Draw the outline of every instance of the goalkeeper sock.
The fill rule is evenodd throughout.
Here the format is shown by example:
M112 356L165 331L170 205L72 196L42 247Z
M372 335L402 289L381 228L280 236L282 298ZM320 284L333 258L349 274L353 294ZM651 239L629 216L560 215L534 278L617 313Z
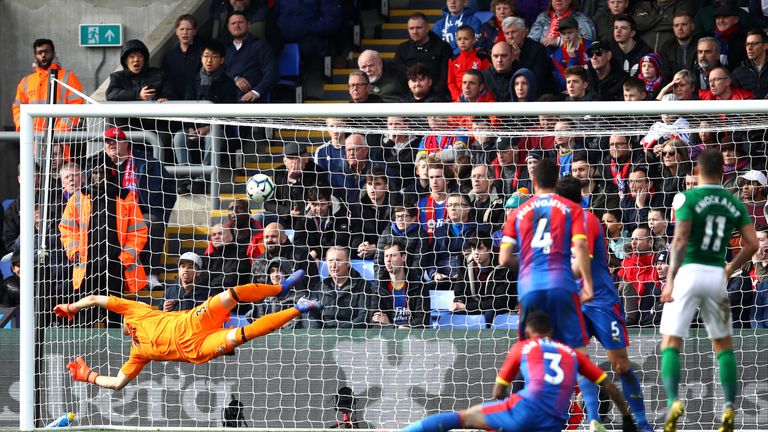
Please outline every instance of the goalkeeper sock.
M281 293L282 287L278 285L251 283L249 284L239 285L229 289L229 291L235 301L239 303L253 303L258 302L267 297L276 296Z
M630 368L626 373L620 376L624 396L634 415L638 425L644 425L648 423L645 410L643 394L638 380L634 370Z
M719 375L724 394L724 400L726 405L734 405L737 391L737 367L734 353L732 349L727 349L717 353L717 358L719 366Z
M402 432L443 432L452 429L460 428L460 415L456 412L451 412L449 413L441 413L427 417L418 422L414 423L402 430Z
M664 387L667 397L667 402L668 408L671 407L672 403L679 399L678 394L678 389L680 377L680 354L678 349L673 347L667 347L662 350L661 367L661 375Z
M587 378L579 374L577 378L578 383L584 403L584 407L586 412L588 421L595 420L600 422L599 405L598 386Z
M237 341L242 344L253 339L270 333L278 329L288 322L302 314L295 308L292 307L278 312L266 315L246 326L238 328ZM275 286L279 289L281 287Z

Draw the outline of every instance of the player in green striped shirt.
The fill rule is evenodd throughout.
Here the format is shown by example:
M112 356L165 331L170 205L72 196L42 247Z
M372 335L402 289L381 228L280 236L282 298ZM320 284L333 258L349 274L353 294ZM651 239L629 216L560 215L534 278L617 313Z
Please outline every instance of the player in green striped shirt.
M721 186L723 162L722 154L715 150L705 150L698 159L698 187L675 195L673 203L676 219L674 237L671 247L668 280L660 299L664 304L660 328L663 338L661 346L662 354L661 374L668 401L668 412L664 427L665 432L677 431L677 421L684 412L684 404L678 399L678 388L680 377L680 347L698 308L708 332L718 361L725 402L720 432L734 431L734 405L737 389L737 368L732 346L732 327L729 301L726 290L728 277L743 266L756 251L758 245L754 227L745 205ZM742 239L742 249L730 263L723 262L733 229L740 231Z

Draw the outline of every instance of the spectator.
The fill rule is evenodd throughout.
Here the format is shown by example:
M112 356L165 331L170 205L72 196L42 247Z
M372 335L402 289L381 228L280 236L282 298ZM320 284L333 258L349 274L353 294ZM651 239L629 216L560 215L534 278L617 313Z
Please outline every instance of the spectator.
M747 33L745 45L747 59L737 66L732 73L732 77L733 85L738 88L742 88L756 95L757 99L765 99L768 94L768 73L764 73L768 68L766 68L766 45L768 42L768 36L763 30L753 29Z
M3 225L2 234L3 246L2 250L4 258L7 253L19 250L20 224L20 188L16 188L16 196L7 208L3 208ZM35 166L34 188L37 195L39 187L39 176L40 166L36 161ZM17 174L17 181L20 183L21 176L20 175L21 166L19 163Z
M624 304L627 326L639 325L642 312L650 311L646 306L641 309L641 304L648 305L647 296L658 298L653 292L653 284L658 278L654 262L653 246L649 228L645 225L640 225L632 231L630 255L625 257L617 274L621 279L618 290Z
M186 97L187 89L195 83L201 68L201 57L203 49L195 40L197 29L197 20L194 15L186 14L177 17L174 26L178 43L167 52L163 58L162 69L172 88L172 93L178 97L190 100ZM223 57L223 49L218 54Z
M202 61L194 75L183 71L187 86L182 93L184 100L206 100L215 103L236 103L238 89L233 79L224 73L224 66L225 46L218 41L212 40L195 49L202 52L201 56L198 62ZM174 135L173 142L177 163L183 165L190 164L190 147L200 147L203 152L202 163L206 165L211 165L212 145L211 126L207 124L199 124L193 123L184 125L182 129ZM176 63L182 60L176 59Z
M730 138L725 141L720 142L720 148L724 159L723 178L723 187L730 192L737 196L739 191L738 181L738 177L750 169L750 158L745 156L742 146L734 144Z
M671 248L671 244L674 233L674 226L670 225L667 208L652 208L648 213L647 223L653 238L653 245L654 251L660 252L669 250Z
M494 153L496 148L496 138L493 134L494 127L492 118L487 116L473 116L470 129L472 133L469 144L470 162L473 166L490 164L495 157Z
M351 206L351 231L356 234L355 239L350 244L352 256L361 259L373 259L375 254L379 236L385 229L391 218L391 204L393 197L386 172L381 167L374 167L365 177L366 184L365 193L361 194L359 202Z
M512 50L509 44L505 41L495 43L490 51L491 55L491 62L490 66L482 71L486 86L494 96L497 102L505 102L513 100L514 94L511 89L511 77L516 73L517 67L514 63L516 60L512 55ZM531 94L535 98L534 94L536 90Z
M451 253L451 269L458 269L463 263L462 255L470 239L478 237L482 235L490 235L490 227L476 222L473 213L472 205L467 195L457 192L453 192L448 197L446 201L446 205L448 217L448 225L446 230L448 242L448 249Z
M580 66L569 66L564 72L564 80L566 96L565 101L570 102L589 101L593 99L591 93L588 92L589 88L588 74L584 67Z
M686 11L679 11L673 18L673 31L674 37L665 42L659 49L659 53L662 59L662 63L664 66L664 77L670 77L677 72L688 68L695 63L697 51L693 48L697 46L698 37L694 37L695 26L691 13Z
M447 197L447 182L445 176L444 166L436 160L429 160L427 171L429 183L429 194L419 199L418 204L420 213L419 218L420 223L424 225L430 240L439 232L443 230L447 219L447 214L445 206Z
M262 39L257 38L248 31L249 25L249 17L245 12L234 11L227 17L227 28L233 40L226 46L224 69L226 74L234 80L238 90L237 96L239 101L248 103L253 102L268 102L269 95L277 83L278 79L278 67L271 47Z
M213 25L211 33L211 37L227 44L232 41L232 37L228 29L228 19L232 12L242 12L248 17L248 24L247 31L255 37L263 39L266 35L265 23L268 11L267 3L257 0L217 0L212 3L212 8Z
M579 24L571 15L560 19L558 27L559 36L561 41L557 49L550 47L549 51L550 57L554 66L554 80L558 90L561 91L566 89L566 70L573 66L579 66L586 67L588 62L587 50L593 41L579 36L578 31Z
M698 94L700 99L704 91L709 90L709 74L714 68L722 66L720 59L721 55L720 46L719 42L713 37L701 37L697 44L697 62L694 66L692 72L698 76L697 89L699 90Z
M630 141L630 137L623 135L614 135L609 136L609 155L608 159L605 163L608 169L605 177L617 185L621 197L629 192L627 181L633 168L634 162L632 158L632 153Z
M763 172L755 170L751 170L739 175L740 193L740 199L745 205L755 225L765 225L767 221L765 213L766 199L766 187L768 187L768 180Z
M506 266L499 266L497 256L494 252L492 240L486 236L470 240L465 251L465 263L461 267L460 283L455 284L455 297L450 309L453 313L483 314L487 322L491 323L497 314L516 312L518 308L516 274L512 269Z
M518 188L522 187L521 180L528 178L530 173L526 171L516 162L519 145L519 138L515 137L500 137L496 143L496 158L490 163L490 168L501 185L501 192L506 198L512 195Z
M676 194L685 190L684 180L687 175L691 174L693 169L688 152L688 147L686 143L677 139L672 139L667 141L662 145L661 156L662 167L661 172L662 176L661 181L661 191L664 196L663 206L667 208L671 208L673 199Z
M504 203L504 197L497 190L497 184L495 174L488 166L483 164L474 166L471 172L471 182L472 188L469 193L469 197L475 217L475 222L491 227L493 232L500 229L504 221L506 215L503 207Z
M461 149L466 149L469 141L469 137L464 135L426 135L419 144L419 152L423 151L430 155L435 154L445 160L446 158L442 157L442 152L446 150L452 154ZM427 116L428 125L433 132L441 133L452 128L447 118L439 116Z
M507 42L502 29L502 24L505 19L516 14L516 2L509 0L491 0L490 11L494 14L491 18L481 25L479 40L482 44L479 48L486 53L490 53L494 45L501 42Z
M163 165L155 158L132 149L132 143L121 128L113 127L106 131L104 137L104 151L92 157L88 163L91 168L103 166L118 183L118 187L133 191L149 228L148 250L142 254L143 260L151 265L151 274L155 277L161 270L160 259L163 253L165 234L165 227L176 202L176 189L173 179ZM153 278L152 283L157 284Z
M696 90L696 77L689 69L683 69L674 74L672 81L662 88L656 99L661 101L667 94L672 94L677 97L677 100L694 100L698 99L698 93Z
M687 175L686 174L684 182L685 190L689 190L694 188L698 186L698 181L697 176L692 173Z
M596 29L597 36L596 41L599 41L608 44L613 40L613 28L614 20L618 17L627 14L629 11L629 0L607 0L607 8L599 10L594 17L593 21Z
M598 177L598 168L589 162L587 151L578 151L574 153L571 165L571 174L581 182L582 190L582 207L589 210L602 220L602 216L607 212L615 211L620 208L618 191L618 187L613 183Z
M34 71L20 80L18 84L14 101L12 105L13 118L16 131L20 131L20 105L25 104L48 103L48 84L50 75L54 70L59 80L78 92L82 92L82 86L75 73L63 68L57 58L53 41L49 39L38 39L33 42ZM84 104L83 99L69 88L58 86L56 103L65 104ZM79 118L57 118L53 130L60 131L68 131L79 125ZM35 117L34 122L34 131L43 131L46 127L47 119L43 117ZM68 152L64 155L69 158Z
M485 52L481 52L474 47L475 41L474 29L470 26L465 24L459 27L456 31L456 43L459 49L459 53L452 57L448 65L448 74L447 81L452 100L458 101L462 91L463 79L465 72L471 69L482 71L486 69L491 65Z
M415 177L414 181L406 185L403 190L405 196L404 200L408 201L415 202L423 196L430 193L428 171L428 154L424 151L418 151L414 164L416 177Z
M418 151L418 144L419 140L418 136L410 136L404 132L409 129L410 125L408 118L397 116L388 116L387 123L388 134L383 137L381 143L383 160L391 174L390 181L394 190L394 185L399 185L401 189L404 184L412 182L414 178L415 174L414 160Z
M528 37L529 32L525 21L521 18L512 16L505 19L502 23L502 27L506 39L512 50L512 60L517 59L517 63L520 68L526 68L532 71L539 80L539 94L546 94L555 91L554 83L551 79L553 66L544 46L537 41Z
M690 3L686 0L645 0L639 2L635 5L633 17L637 25L637 30L640 36L652 52L656 52L668 41L674 38L673 30L673 21L678 12L684 11L690 13L692 10Z
M416 12L410 16L407 22L409 39L398 46L395 53L394 63L405 69L409 69L418 63L423 64L427 69L432 82L432 89L437 94L447 93L447 68L449 59L453 56L453 48L439 36L429 29L427 18L422 12Z
M365 180L365 175L371 168L373 164L370 158L370 149L366 140L363 135L357 134L351 134L346 138L345 145L345 159L342 165L342 171L332 172L330 178L330 183L335 195L339 197L345 204L353 203L359 201L360 191L364 188Z
M722 8L730 13L735 13L734 17L738 19L739 26L745 30L756 28L758 24L751 14L739 7L741 3L730 0L711 0L698 9L695 15L696 32L698 36L713 35L717 30L717 22L718 12L723 13Z
M291 244L284 232L283 226L276 222L268 224L264 229L263 240L261 247L265 250L263 254L253 259L251 269L251 273L254 283L268 283L267 268L269 263L276 258L286 261L291 273L299 269L304 270L308 277L294 290L299 291L307 291L310 285L314 284L318 274L317 266L315 265L314 260L310 261L306 249Z
M360 276L358 272L351 268L349 250L341 246L332 246L327 252L325 260L329 276L323 280L321 290L316 295L319 301L324 307L323 311L315 312L312 316L313 320L311 326L317 328L365 328L370 320L371 313L368 307L373 291L368 282Z
M750 91L732 86L731 72L724 66L712 68L709 74L709 82L710 88L699 93L700 100L737 100L754 99L755 96Z
M515 72L510 83L510 88L509 92L511 97L511 101L516 102L532 102L537 100L538 96L538 81L531 70L522 67Z
M521 138L519 148L518 163L525 163L528 152L535 150L540 150L546 152L554 149L554 134L552 134L555 125L559 119L558 117L549 115L538 115L538 123L526 130L532 134ZM551 95L543 95L536 100L540 102L547 102L556 101L555 96Z
M622 70L618 62L614 61L612 53L607 43L600 41L594 41L587 50L587 54L590 60L588 69L589 87L593 95L594 99L604 101L618 101L623 100L623 95L622 84L628 75ZM626 0L612 0L608 3L622 2L626 2Z
M664 194L656 192L654 185L648 176L648 168L642 165L634 166L627 182L629 193L624 195L620 200L620 204L622 211L622 221L628 230L633 231L638 225L646 223L650 209L663 207Z
M749 28L742 27L740 24L739 11L745 12L738 7L727 4L725 4L715 9L715 26L714 37L720 43L721 53L720 59L722 64L729 67L730 69L734 69L746 59L745 42L745 33Z
M144 43L136 38L125 42L121 50L120 60L123 70L110 74L110 80L106 96L108 101L135 101L139 100L160 102L178 97L173 91L172 81L168 80L162 69L150 66L150 58L149 51Z
M446 0L446 6L442 11L442 18L435 23L432 30L451 46L454 55L459 55L460 51L457 42L457 34L458 28L464 25L469 25L477 36L480 32L481 23L475 15L475 10L466 6L467 0Z
M482 73L480 71L473 69L468 69L463 75L461 87L462 87L462 91L458 99L455 99L455 102L495 102L494 95L490 93L486 87ZM471 123L471 118L467 119L465 116L462 121L463 125L467 127L467 120Z
M405 96L408 86L403 72L393 63L384 63L381 58L378 52L371 50L364 50L358 58L358 65L360 70L368 75L371 86L371 93L380 97L383 102L390 103L396 102Z
M432 267L433 257L428 252L429 239L425 229L419 222L419 209L409 203L404 204L393 206L391 214L393 219L387 228L380 234L375 253L375 260L377 268L376 276L382 278L385 270L384 253L386 246L394 242L399 242L405 245L407 268L413 271L418 270L419 276L423 273L432 274L428 271Z
M343 129L346 125L345 120L341 118L329 117L326 120L327 131L331 139L317 147L314 156L314 162L318 170L317 174L325 179L328 184L330 172L336 172L342 169L344 158L344 144L347 134Z
M310 188L307 194L308 208L303 217L297 219L295 225L294 244L308 250L308 257L316 261L322 260L329 248L333 246L340 246L349 247L353 230L350 222L348 207L333 197L328 187ZM361 240L356 240L356 244L360 244ZM361 235L355 232L356 237Z
M637 77L645 83L646 99L654 100L662 88L664 81L661 59L657 53L650 53L642 57L640 64L640 71Z
M612 56L618 63L621 67L623 71L631 76L635 76L639 73L640 61L643 56L653 51L643 40L636 37L637 31L637 27L634 19L626 15L615 18L613 26L613 40L610 45Z
M134 294L147 286L147 277L139 256L147 241L149 230L138 202L137 191L123 187L116 172L101 165L93 170L92 181L89 187L75 193L68 201L59 225L62 243L69 261L73 263L72 286L83 293L122 296L125 291ZM93 323L96 318L104 318L87 312L82 318L87 322ZM109 321L111 325L119 324L119 320Z
M232 287L250 282L250 260L247 254L247 246L235 243L233 237L231 228L226 228L223 224L216 224L211 227L209 234L209 244L205 251L207 262L204 267L207 271L207 285L210 290L210 296ZM204 296L203 300L208 299Z
M557 150L557 161L559 168L559 175L562 176L570 175L572 170L571 167L574 151L583 149L583 143L577 141L577 138L568 132L574 129L573 121L566 119L560 119L555 125L555 147ZM582 80L582 85L585 83Z
M407 245L401 241L395 240L384 245L383 256L385 273L378 280L378 287L372 299L371 310L371 322L383 326L394 326L402 328L414 327L418 328L429 326L430 313L429 296L420 280L420 272L418 268L411 267L408 263Z
M579 30L579 36L591 41L595 39L596 33L594 26L590 18L578 11L573 11L571 0L553 0L548 8L539 14L531 28L530 33L528 37L540 43L546 47L556 47L561 44L560 35L558 28L561 20L567 17L571 17L577 21Z
M630 241L621 221L621 215L620 210L609 210L603 213L601 220L604 226L608 244L609 264L611 269L611 273L615 275L625 257L626 251Z
M640 327L655 327L659 325L663 306L660 302L660 298L662 290L667 281L668 269L668 260L669 252L665 250L656 254L654 261L654 268L656 272L656 276L653 281L644 283L645 290L642 296L639 296L637 311L627 316Z
M401 102L417 103L424 102L450 102L450 98L444 93L438 93L435 89L432 79L429 74L428 68L423 63L417 63L408 68L407 76L409 92L405 97L401 99Z
M0 282L0 307L8 307L12 308L20 306L20 251L15 251L11 259L11 270L12 274L7 278Z
M246 199L235 199L230 202L228 208L228 220L224 226L232 231L235 243L239 245L247 248L247 256L254 259L264 253L263 242L264 231L261 223L251 216L250 211L250 202Z
M318 168L308 155L306 146L298 142L286 142L283 148L284 155L283 160L283 166L276 169L272 177L275 188L274 196L264 203L264 210L270 214L277 216L282 225L292 229L297 218L302 217L307 208L306 193L311 186L327 186L327 178L318 175Z
M290 291L281 297L267 297L262 301L254 305L250 312L246 312L246 316L250 315L250 318L256 319L268 314L283 310L290 307L293 307L298 299L309 296L309 291L302 291L294 289ZM278 257L269 261L267 265L267 283L279 285L291 274L292 263ZM282 328L309 328L309 326L307 318L300 318L285 324Z
M201 277L202 268L202 260L195 252L186 252L179 257L178 268L178 277L176 282L168 286L165 291L165 298L162 309L164 312L175 311L184 311L192 309L206 301L210 295L216 295L205 287L200 285L198 281Z
M350 98L350 103L382 103L383 101L380 96L371 93L372 87L368 75L362 71L354 71L349 75L348 82Z
M622 85L624 102L639 101L643 101L648 100L645 83L641 79L634 77L630 76L624 80Z

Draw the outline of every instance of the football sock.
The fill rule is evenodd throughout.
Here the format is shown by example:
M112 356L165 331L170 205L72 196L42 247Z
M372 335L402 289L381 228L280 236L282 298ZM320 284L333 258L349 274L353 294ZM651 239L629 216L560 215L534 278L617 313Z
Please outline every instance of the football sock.
M679 349L672 347L667 347L662 350L661 367L661 375L664 387L667 397L667 402L668 408L671 407L672 403L679 399L678 394L678 389L680 377L680 358Z
M278 329L288 322L302 314L297 309L291 307L278 312L266 315L258 319L246 326L237 329L237 341L241 344L256 338L270 333Z
M414 423L402 430L402 432L443 432L452 429L460 428L460 415L456 412L451 412L449 413L441 413L427 417L418 422Z
M630 368L626 373L620 376L624 396L634 415L637 421L638 425L643 425L648 423L644 405L644 400L639 381L633 369Z
M229 289L230 293L235 301L239 303L251 303L258 302L267 297L276 296L281 292L282 288L280 285L249 283L250 284L239 285Z
M724 394L724 400L726 405L734 405L737 391L737 366L733 350L729 349L726 349L717 354L717 358L719 366L719 375Z
M598 386L587 378L579 374L577 378L578 383L583 399L588 421L596 420L600 423L599 406Z

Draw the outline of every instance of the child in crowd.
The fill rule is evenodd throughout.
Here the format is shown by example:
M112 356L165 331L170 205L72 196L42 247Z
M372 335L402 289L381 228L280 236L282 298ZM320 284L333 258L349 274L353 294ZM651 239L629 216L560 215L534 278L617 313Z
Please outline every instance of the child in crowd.
M490 65L487 55L474 47L475 41L475 33L473 28L468 25L462 25L456 32L456 42L460 51L458 55L449 60L448 69L448 87L453 101L458 101L462 94L462 80L465 72L470 69L475 69L481 71L487 69Z

